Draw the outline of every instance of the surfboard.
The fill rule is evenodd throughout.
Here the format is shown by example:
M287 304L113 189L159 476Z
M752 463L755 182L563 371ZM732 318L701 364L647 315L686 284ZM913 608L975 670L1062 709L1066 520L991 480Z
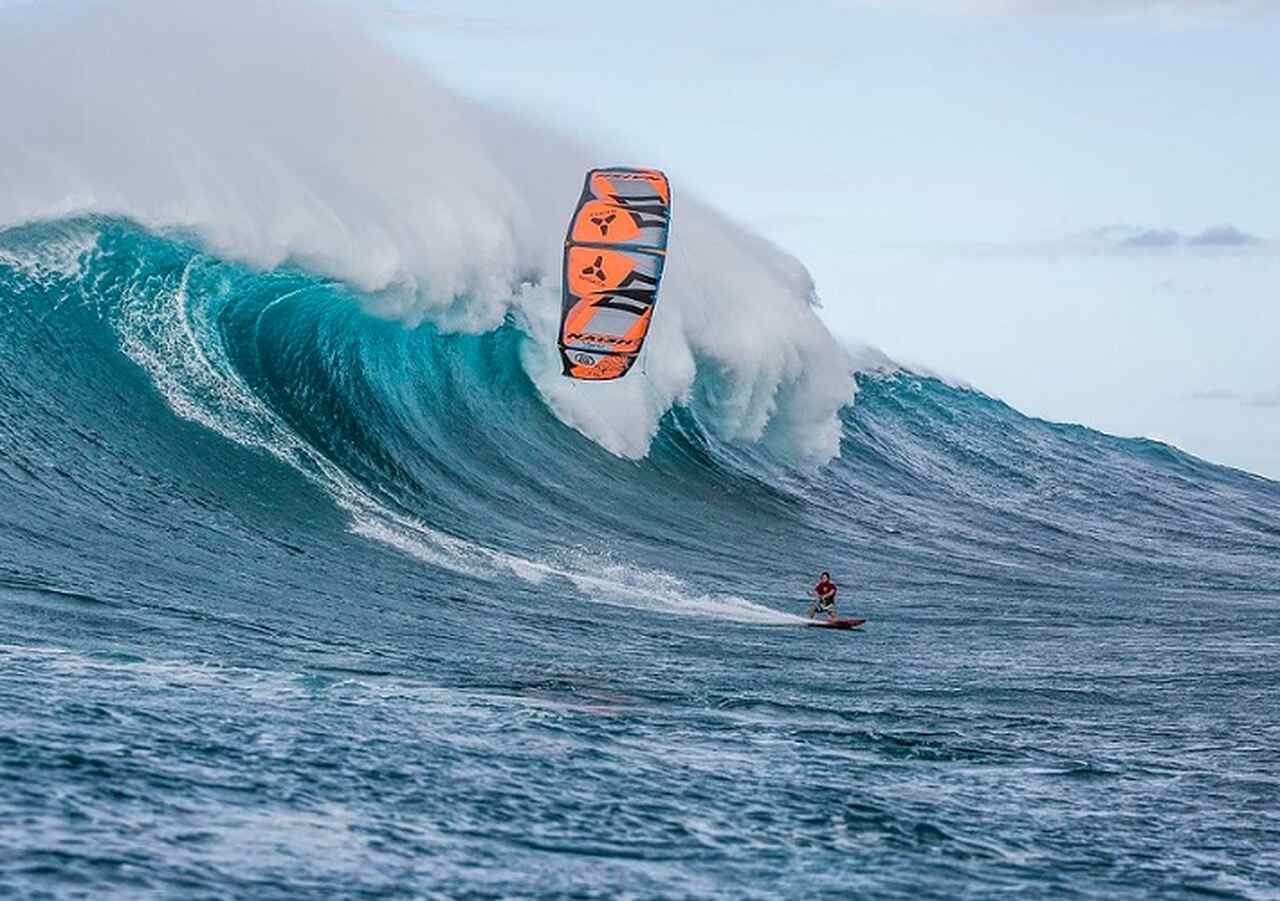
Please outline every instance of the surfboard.
M867 621L864 619L837 619L835 620L815 620L807 622L806 625L810 627L821 628L844 630L850 630L859 627Z

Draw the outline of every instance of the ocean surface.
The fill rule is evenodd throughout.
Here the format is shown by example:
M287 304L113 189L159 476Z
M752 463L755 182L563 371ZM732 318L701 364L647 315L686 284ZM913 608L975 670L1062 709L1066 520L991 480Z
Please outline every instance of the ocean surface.
M567 422L528 372L538 336L514 312L497 328L466 335L377 315L356 287L297 267L241 266L189 238L111 218L67 218L0 230L0 896L18 898L1280 898L1280 484L1196 459L1168 446L1030 418L985 394L886 365L867 369L838 415L838 455L816 463L716 426L734 375L702 364L688 398L665 411L644 455L616 456ZM801 628L807 590L824 568L841 584L840 612L869 620L853 634Z

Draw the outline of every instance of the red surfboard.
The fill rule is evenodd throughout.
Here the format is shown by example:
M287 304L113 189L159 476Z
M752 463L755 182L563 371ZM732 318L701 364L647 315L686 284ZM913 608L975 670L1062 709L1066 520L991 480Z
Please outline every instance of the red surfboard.
M838 619L834 620L812 620L805 624L811 627L845 630L855 629L865 623L866 619Z

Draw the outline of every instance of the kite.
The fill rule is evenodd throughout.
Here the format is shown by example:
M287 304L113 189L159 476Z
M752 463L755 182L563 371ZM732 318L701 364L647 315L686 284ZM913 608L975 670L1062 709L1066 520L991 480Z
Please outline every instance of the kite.
M670 191L667 177L659 170L615 167L590 170L569 227L564 250L562 310L558 343L565 376L582 380L604 381L624 377L639 356L651 323L665 261L670 213Z

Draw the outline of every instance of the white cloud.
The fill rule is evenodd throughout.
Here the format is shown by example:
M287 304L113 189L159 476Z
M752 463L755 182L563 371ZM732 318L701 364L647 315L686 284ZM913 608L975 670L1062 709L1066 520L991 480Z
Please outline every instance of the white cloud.
M1187 21L1230 20L1280 14L1280 3L1275 0L912 0L906 4L889 0L869 0L870 5L885 7L908 6L937 12L996 16L1019 15L1039 15L1084 17L1177 19Z
M1280 388L1272 390L1255 392L1243 392L1226 389L1212 389L1195 392L1191 397L1196 400L1237 403L1248 407L1261 408L1275 408L1280 407Z
M1115 225L1096 229L1071 239L1069 243L1086 246L1097 249L1130 250L1134 249L1151 250L1186 248L1204 249L1245 248L1265 249L1266 241L1227 223L1210 227L1194 234L1184 234L1174 229L1160 227Z

